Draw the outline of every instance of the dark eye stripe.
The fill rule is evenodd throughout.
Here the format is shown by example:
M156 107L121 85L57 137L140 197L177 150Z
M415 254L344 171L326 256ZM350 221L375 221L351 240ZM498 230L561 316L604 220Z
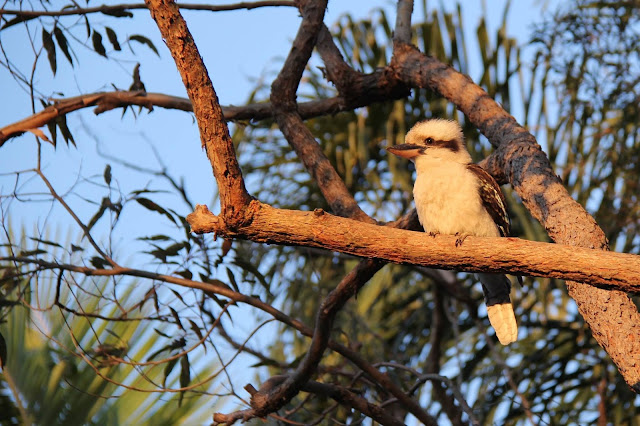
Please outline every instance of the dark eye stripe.
M425 144L428 146L438 147L448 149L454 153L459 151L460 149L459 145L456 140L435 140L429 137L424 140Z

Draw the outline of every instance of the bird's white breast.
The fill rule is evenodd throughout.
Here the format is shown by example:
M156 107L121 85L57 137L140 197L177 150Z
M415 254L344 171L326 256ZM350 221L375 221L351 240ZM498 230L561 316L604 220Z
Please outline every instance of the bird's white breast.
M448 234L452 235L456 233L479 236L500 236L499 231L492 218L483 206L478 189L479 182L472 172L468 171L466 165L452 161L433 161L427 158L418 158L416 162L417 176L413 191L416 208L420 222L426 232Z

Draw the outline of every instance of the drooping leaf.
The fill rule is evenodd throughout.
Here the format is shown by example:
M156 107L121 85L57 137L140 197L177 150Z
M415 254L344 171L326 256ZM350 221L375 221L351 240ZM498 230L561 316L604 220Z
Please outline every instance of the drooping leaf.
M151 40L144 36L140 35L133 35L129 37L130 42L131 41L135 41L139 43L147 45L156 55L160 56L158 51L154 44L151 41Z
M169 336L163 332L156 328L154 328L154 331L158 334L168 339L170 339L170 336ZM153 288L152 290L154 290Z
M8 350L7 347L6 341L1 333L0 334L0 370L2 370L7 363Z
M181 365L180 384L180 388L184 388L188 386L190 382L190 365L187 353L181 357ZM184 391L180 393L179 406L181 406L184 394Z
M170 310L177 326L182 330L185 330L180 320L180 318L176 310L171 307L169 307Z
M28 238L32 240L40 243L57 247L62 248L63 248L60 244L50 241L42 239L31 237Z
M191 271L187 270L182 270L184 271L178 271L174 273L176 274L183 277L184 278L190 280L193 278L193 274Z
M87 225L87 230L90 231L104 214L107 210L107 208L104 202L104 197L103 200L98 210L90 220Z
M106 166L103 174L105 182L108 186L110 186L112 177L110 164L107 164Z
M54 42L51 34L43 28L42 31L42 38L43 46L46 51L50 66L54 75L56 74L57 66L56 54L56 50Z
M102 258L97 256L93 256L90 260L90 263L97 269L103 269L108 266L110 265L108 261Z
M70 141L75 147L76 145L73 136L68 128L67 124L66 115L61 115L56 118L56 124L64 138L67 143L67 145Z
M178 361L178 358L177 358L170 360L166 365L164 371L163 384L163 388L166 388L166 382L167 378L174 368Z
M18 256L22 257L37 256L37 255L47 253L47 251L40 249L34 249L36 250L31 250L23 251L19 252Z
M106 57L106 50L103 44L102 39L102 35L98 32L95 30L93 30L92 37L92 41L93 47L96 52L102 56Z
M104 10L100 12L102 13L109 16L118 17L125 17L130 18L134 16L132 12L123 9L119 10L115 10L111 9L113 10Z
M68 44L66 37L61 29L57 25L53 31L55 37L58 45L69 62L73 67L73 63Z
M117 35L113 29L109 27L105 27L105 30L107 34L108 39L116 51L121 51L121 47L118 41L117 36Z
M196 334L198 336L199 340L203 340L203 335L200 329L195 323L193 320L189 319L188 321L189 321L191 328ZM206 346L205 349L206 351Z
M170 289L170 290L182 303L186 305L186 304L182 296L174 289Z
M176 225L176 222L172 215L165 209L154 202L147 198L142 197L138 197L134 199L141 205L149 210L157 212L164 215L169 219Z

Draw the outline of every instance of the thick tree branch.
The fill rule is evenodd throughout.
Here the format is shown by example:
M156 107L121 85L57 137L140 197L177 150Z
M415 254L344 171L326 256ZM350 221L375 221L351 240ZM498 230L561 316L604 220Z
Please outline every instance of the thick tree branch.
M495 272L556 278L583 282L603 289L636 292L640 290L640 257L636 255L602 251L578 247L508 238L468 237L460 247L455 247L456 237L447 235L431 237L423 233L415 233L383 226L377 226L335 216L318 209L313 212L277 209L253 200L249 208L251 219L245 227L238 229L228 228L222 219L209 211L206 206L198 205L195 212L186 217L195 233L214 232L226 238L243 238L262 243L322 248L366 258L383 260L396 263L420 265L442 269L453 269L474 272Z
M495 160L499 160L505 175L534 217L540 221L554 241L575 246L602 249L607 249L606 238L594 219L570 196L553 170L547 157L530 133L525 129L484 91L467 77L434 58L424 55L414 47L403 43L395 43L392 63L400 78L411 86L428 88L440 94L455 104L498 150ZM624 292L608 291L576 282L567 282L569 294L576 302L581 313L589 325L596 340L609 354L630 387L640 394L640 339L629 339L628 336L640 336L640 314L636 306ZM590 270L587 264L584 271Z
M146 3L173 57L193 106L203 146L211 163L218 186L222 213L230 224L240 225L245 217L243 213L251 198L246 190L231 138L216 94L204 63L176 3L171 0L147 0Z

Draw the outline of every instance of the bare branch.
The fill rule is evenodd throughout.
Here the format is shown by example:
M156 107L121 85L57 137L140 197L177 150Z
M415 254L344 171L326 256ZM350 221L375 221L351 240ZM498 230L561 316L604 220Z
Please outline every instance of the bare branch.
M319 209L309 212L276 209L253 200L250 207L252 221L245 227L232 229L226 226L223 220L201 205L196 207L196 211L187 217L193 232L201 233L214 232L226 238L244 238L261 243L317 247L371 259L377 259L404 264L413 264L444 269L463 270L473 272L495 272L548 277L578 281L605 289L637 292L640 288L640 257L636 255L603 251L510 238L468 237L460 247L455 247L456 237L447 235L429 236L423 233L409 233L403 230L363 223L334 216Z
M398 0L396 21L395 26L394 34L393 38L394 42L411 43L411 16L413 12L413 0Z

